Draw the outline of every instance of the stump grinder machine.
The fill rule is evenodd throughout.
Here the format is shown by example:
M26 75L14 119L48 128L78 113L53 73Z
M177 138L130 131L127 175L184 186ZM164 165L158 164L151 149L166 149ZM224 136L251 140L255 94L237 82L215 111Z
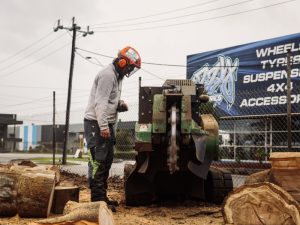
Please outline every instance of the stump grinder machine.
M212 161L218 158L218 124L212 114L200 114L200 105L208 102L208 96L203 94L204 90L203 86L194 83L190 80L166 80L162 87L142 87L140 79L139 92L139 118L135 128L135 151L137 152L135 165L126 164L124 170L125 200L127 205L144 205L153 203L162 199L178 200L195 199L203 200L208 202L221 203L228 192L232 191L232 179L230 174L216 168L210 167Z

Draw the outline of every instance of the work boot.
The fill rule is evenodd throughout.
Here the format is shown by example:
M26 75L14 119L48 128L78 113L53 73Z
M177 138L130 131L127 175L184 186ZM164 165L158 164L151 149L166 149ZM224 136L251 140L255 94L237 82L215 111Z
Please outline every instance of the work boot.
M107 205L108 209L109 209L113 212L116 212L116 210L115 206L111 205Z
M108 204L106 205L115 206L119 206L119 205L118 201L112 200L111 200L107 197L102 201L104 201Z

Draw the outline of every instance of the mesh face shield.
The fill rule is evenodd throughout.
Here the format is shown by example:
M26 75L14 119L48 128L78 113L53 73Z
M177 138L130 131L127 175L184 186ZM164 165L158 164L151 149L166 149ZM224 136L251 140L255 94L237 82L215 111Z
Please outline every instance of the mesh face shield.
M139 70L139 68L135 67L132 68L134 69L129 68L128 71L128 73L124 76L129 77L133 75L133 74ZM130 67L129 65L128 67Z
M125 56L128 60L129 58L130 64L132 64L136 66L136 67L140 67L140 62L139 64L140 58L138 54L134 49L130 48L126 51Z

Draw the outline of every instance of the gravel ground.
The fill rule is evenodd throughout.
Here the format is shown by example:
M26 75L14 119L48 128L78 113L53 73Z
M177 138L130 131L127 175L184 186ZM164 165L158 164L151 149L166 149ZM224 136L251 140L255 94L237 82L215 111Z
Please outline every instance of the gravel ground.
M118 200L120 203L116 213L114 213L114 219L117 225L145 225L143 224L152 225L173 225L177 224L190 225L194 225L199 224L203 225L208 224L219 225L224 224L220 206L199 202L172 203L162 203L159 205L153 205L145 207L127 207L124 203L123 179L119 177L111 177L109 180L109 196L114 199ZM69 172L62 172L62 180L67 181L71 181L80 186L80 202L88 202L90 198L90 192L86 181L86 177L68 173ZM39 220L35 218L26 219L16 216L11 218L0 218L0 225L24 225ZM52 218L60 215L51 215Z

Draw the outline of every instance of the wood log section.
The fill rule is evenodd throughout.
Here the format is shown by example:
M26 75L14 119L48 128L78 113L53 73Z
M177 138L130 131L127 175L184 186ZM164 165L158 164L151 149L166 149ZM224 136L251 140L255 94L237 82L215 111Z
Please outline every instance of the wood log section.
M39 168L39 166L35 167L21 166L11 165L7 167L0 167L0 217L9 217L17 214L21 217L33 217L44 218L49 216L54 192L54 189L57 177L56 172L52 170L43 167Z
M65 185L61 184L60 185L55 187L54 194L53 202L52 207L52 212L56 214L62 214L65 206L68 201L80 202L79 201L79 187L77 186L72 185L68 184L68 186L63 186Z
M98 222L92 222L84 220L79 220L81 221L72 222L74 221L69 222L65 222L53 223L43 223L43 225L99 225ZM40 223L36 223L32 222L33 223L29 223L29 225L41 225Z
M257 173L253 174L246 179L245 184L251 184L261 182L270 182L275 184L281 187L294 197L300 203L300 152L279 152L277 153L271 153L270 159L272 166L271 170L267 170Z
M258 183L239 187L228 195L222 207L222 211L224 218L226 224L243 225L291 225L293 224L300 225L300 206L298 202L294 200L291 195L280 187L274 184L265 182L266 183Z
M80 224L84 225L86 222L94 224L105 225L113 225L115 224L111 210L109 210L106 203L102 201L98 202L79 203L70 201L66 205L64 211L63 216L59 217L46 219L37 221L38 222L31 223L31 225L55 225Z
M9 217L13 216L17 214L17 185L19 174L9 170L9 168L6 168L0 167L0 217Z
M272 167L272 169L300 169L300 152L275 152L270 154L270 159Z
M17 211L20 217L34 217L39 218L48 217L51 209L54 191L55 183L55 174L51 174L35 172L28 172L21 174L18 183Z

